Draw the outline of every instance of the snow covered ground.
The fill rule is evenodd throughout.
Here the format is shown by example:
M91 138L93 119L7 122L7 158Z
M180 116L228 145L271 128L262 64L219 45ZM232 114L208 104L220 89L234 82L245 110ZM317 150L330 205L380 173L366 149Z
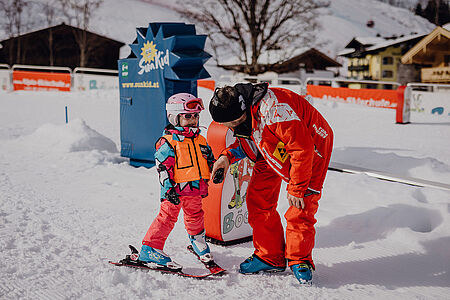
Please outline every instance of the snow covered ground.
M230 271L222 277L201 281L157 273L116 267L106 263L111 259L118 259L128 252L127 244L139 245L150 223L159 210L159 185L155 169L133 168L119 154L119 97L117 91L97 92L17 92L0 94L0 299L207 299L214 297L229 299L447 299L450 292L450 191L431 188L421 188L379 180L367 176L329 172L317 216L317 241L314 255L317 268L314 287L300 286L290 271L275 275L244 276L237 273L238 264L252 253L252 243L246 243L230 247L210 246L218 263ZM334 129L336 140L332 160L450 184L450 120L446 117L413 115L410 125L394 125L395 111L316 101L315 105L327 118ZM165 250L190 272L200 274L206 270L185 250L188 240L181 218L167 241ZM287 208L286 193L282 191L278 209L282 215ZM212 95L209 91L201 89L199 93L206 101ZM69 110L69 123L65 125L64 106ZM201 123L206 125L210 119L205 112Z

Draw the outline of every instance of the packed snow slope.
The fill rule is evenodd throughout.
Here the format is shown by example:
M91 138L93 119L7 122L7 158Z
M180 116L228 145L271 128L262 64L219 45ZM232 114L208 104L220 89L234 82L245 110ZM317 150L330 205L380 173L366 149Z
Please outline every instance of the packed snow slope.
M229 247L210 246L218 263L229 271L225 276L202 281L153 272L116 267L108 264L108 260L118 260L128 253L128 243L138 246L159 208L159 186L156 169L133 168L119 153L119 96L117 91L101 92L16 92L0 94L0 299L300 299L447 299L450 292L450 191L431 188L422 188L379 180L363 175L328 172L318 214L316 247L313 253L317 267L312 287L300 286L289 269L281 274L245 276L237 273L238 265L254 251L251 242ZM316 101L315 105L328 120L334 130L335 140L333 160L450 183L450 123L447 117L413 115L413 123L408 125L394 125L395 111ZM206 270L186 249L188 240L181 217L166 243L165 250L188 272L200 274ZM278 210L282 216L288 206L284 187L280 195ZM201 89L198 94L206 100L211 97L211 92ZM201 122L205 127L210 119L204 111ZM69 123L65 125L64 106L69 110Z

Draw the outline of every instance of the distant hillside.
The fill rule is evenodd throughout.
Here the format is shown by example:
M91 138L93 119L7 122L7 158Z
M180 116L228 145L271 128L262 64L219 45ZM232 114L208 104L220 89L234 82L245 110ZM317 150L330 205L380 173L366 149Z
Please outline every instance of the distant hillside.
M321 45L318 49L335 59L337 55L354 36L393 36L408 35L414 33L428 33L434 29L434 25L423 18L415 15L407 9L397 7L375 0L332 0L329 7L322 10L319 18L322 28L316 42ZM134 27L139 26L147 26L148 22L168 21L184 21L170 8L179 4L174 0L126 0L107 0L99 12L99 17L94 20L93 27L106 35L130 44L136 37ZM213 61L210 60L208 69L214 75L222 71L211 67ZM125 46L122 52L122 56L126 56L129 52L129 47ZM366 25L370 19L375 25L371 28ZM316 45L304 45L308 46L318 46ZM337 59L342 61L341 57Z

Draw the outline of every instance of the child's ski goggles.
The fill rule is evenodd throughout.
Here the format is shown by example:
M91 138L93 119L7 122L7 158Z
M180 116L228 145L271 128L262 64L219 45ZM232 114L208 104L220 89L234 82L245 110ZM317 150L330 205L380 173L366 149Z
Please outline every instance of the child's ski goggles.
M186 119L189 119L194 118L194 119L199 117L199 113L185 113L183 114L179 114L182 116Z
M166 106L166 110L171 113L178 113L176 114L183 113L199 112L205 109L204 108L203 102L201 98L196 98L184 102L182 103L167 103Z

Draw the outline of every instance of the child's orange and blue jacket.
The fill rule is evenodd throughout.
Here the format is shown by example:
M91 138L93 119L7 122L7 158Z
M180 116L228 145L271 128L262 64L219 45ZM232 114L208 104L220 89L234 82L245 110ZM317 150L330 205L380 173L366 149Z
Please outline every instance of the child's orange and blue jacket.
M205 138L201 135L199 127L175 127L169 124L165 130L165 135L160 138L156 143L156 148L155 159L161 187L161 200L166 199L166 193L173 187L179 196L199 196L206 197L208 194L208 182L210 178L210 172L215 161L212 151Z

